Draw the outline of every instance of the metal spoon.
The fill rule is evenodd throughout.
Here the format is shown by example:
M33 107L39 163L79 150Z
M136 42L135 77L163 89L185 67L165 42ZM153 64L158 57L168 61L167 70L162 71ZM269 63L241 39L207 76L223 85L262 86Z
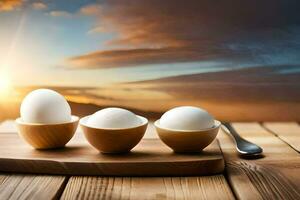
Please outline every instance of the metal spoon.
M238 152L242 155L247 156L255 156L260 155L263 151L263 149L257 145L248 141L241 137L231 125L230 123L224 122L226 123L221 123L223 124L222 129L232 137L236 144L236 148ZM225 125L226 129L224 129L223 125L224 127Z

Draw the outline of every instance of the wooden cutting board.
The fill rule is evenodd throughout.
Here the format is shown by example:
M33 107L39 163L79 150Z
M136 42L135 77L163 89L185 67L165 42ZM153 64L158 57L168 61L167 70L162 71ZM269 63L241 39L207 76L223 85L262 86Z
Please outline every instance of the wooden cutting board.
M35 150L28 145L15 133L9 133L5 134L0 134L0 171L5 172L30 173L52 174L71 175L88 175L131 176L180 176L207 175L221 173L224 169L224 160L217 141L216 140L201 153L187 154L175 154L158 139L144 139L133 149L131 153L115 155L101 154L87 143L82 137L76 137L71 140L65 148L53 150Z

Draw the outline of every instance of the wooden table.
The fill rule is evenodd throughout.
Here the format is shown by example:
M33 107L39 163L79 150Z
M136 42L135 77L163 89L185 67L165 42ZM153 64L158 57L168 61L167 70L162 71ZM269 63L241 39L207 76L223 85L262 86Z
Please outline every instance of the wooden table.
M235 150L234 144L231 140L228 135L221 131L218 136L219 141L226 161L226 168L224 174L212 176L194 177L93 177L72 176L70 177L62 176L36 175L22 174L6 174L2 173L0 176L0 199L80 199L252 199L300 199L300 158L299 154L300 148L300 127L298 123L281 123L231 123L234 127L245 138L263 147L264 151L264 157L257 159L245 159L238 156ZM4 122L0 128L1 132L15 132L14 125L10 122ZM148 130L148 136L155 133L152 126Z

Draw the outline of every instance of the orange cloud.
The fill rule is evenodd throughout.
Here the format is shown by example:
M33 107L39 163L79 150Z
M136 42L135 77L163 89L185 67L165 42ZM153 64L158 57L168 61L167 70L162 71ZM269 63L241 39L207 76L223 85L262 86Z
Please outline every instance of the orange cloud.
M72 15L72 14L66 11L58 10L54 10L56 11L51 11L49 14L50 16L55 17L71 17Z
M19 7L23 4L24 1L22 0L1 0L0 3L0 11L10 11L15 9Z
M33 4L32 2L32 7L37 10L43 10L47 9L48 6L46 4L42 2L34 2Z
M261 39L265 40L273 38L266 35L270 34L266 30L278 31L282 33L284 28L290 25L300 24L300 15L297 13L300 8L300 3L290 0L279 0L274 2L273 0L255 0L251 1L233 0L228 1L194 0L187 1L177 0L154 0L150 1L144 0L112 0L86 6L80 9L80 14L95 16L97 23L89 33L105 32L109 31L117 34L116 38L107 42L107 47L111 50L101 50L78 56L68 59L68 64L72 67L103 68L112 67L133 66L142 64L146 64L199 61L212 58L217 59L253 59L253 51L259 52L260 49L247 44L243 44L240 40L247 41Z
M97 15L101 13L101 6L97 4L93 4L85 6L80 9L80 13L86 15Z
M205 51L198 49L194 47L167 47L163 48L150 48L128 49L119 49L93 52L88 54L75 57L68 59L65 66L70 66L74 68L101 68L124 67L138 65L164 63L189 62L193 61L210 59L217 58L221 55L227 54L221 50L215 49L210 48Z
M299 65L285 65L279 66L257 66L254 68L248 68L218 72L204 73L163 78L152 80L127 83L122 83L116 86L117 89L124 88L130 90L143 89L143 95L149 91L168 95L168 99L161 96L154 96L155 103L151 102L152 98L143 99L143 103L139 109L154 110L163 112L174 107L182 105L191 105L201 107L207 110L218 119L223 121L274 121L283 120L300 121L300 92L295 92L300 90L300 73L286 74L278 73L282 70L290 69L291 70L299 69ZM137 108L136 102L131 102L130 107ZM117 102L122 105L125 100Z

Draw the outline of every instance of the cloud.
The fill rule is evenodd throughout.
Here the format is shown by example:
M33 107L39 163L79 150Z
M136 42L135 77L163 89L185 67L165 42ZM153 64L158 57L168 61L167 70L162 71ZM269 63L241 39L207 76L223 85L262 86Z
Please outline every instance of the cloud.
M166 47L164 48L150 48L128 49L118 49L102 51L99 51L75 57L68 59L66 64L75 68L101 68L124 67L138 65L154 64L165 63L188 62L203 60L214 59L214 58L218 59L222 55L227 54L221 50L211 48L204 51L198 48L194 47Z
M292 40L288 27L300 25L300 16L297 12L300 8L300 2L293 0L254 0L250 1L234 0L227 1L195 0L186 1L176 0L167 0L163 1L157 0L148 1L144 0L113 0L81 7L80 14L95 16L97 22L90 33L109 31L117 35L114 39L107 42L106 47L111 50L101 50L74 57L66 61L72 67L101 68L129 66L144 64L199 61L213 58L218 59L251 60L255 59L267 51L272 53L272 49L281 49L281 41ZM292 43L288 48L297 47L297 42Z
M15 9L20 7L24 2L23 0L1 0L0 3L0 11L10 11L15 10Z
M43 10L47 9L48 6L46 4L42 2L34 2L33 4L32 2L32 7L37 10Z
M72 14L66 11L58 10L53 11L49 12L49 15L53 17L71 17L72 15Z
M88 33L88 34L103 33L107 32L107 30L100 26L96 26L98 27L95 27L89 30Z
M97 15L101 13L101 6L97 4L91 4L86 6L85 6L80 9L80 13L86 15Z
M143 103L140 109L157 110L163 112L174 107L181 105L191 105L201 107L207 110L219 120L230 121L253 121L294 120L299 121L300 103L300 92L295 92L300 90L300 72L289 74L281 73L282 70L295 70L299 69L299 65L289 66L291 65L284 65L264 66L266 65L247 68L206 73L179 76L163 78L145 81L141 81L129 83L122 83L116 86L118 89L124 87L128 89L143 89L143 94L147 94L147 91L156 92L166 94L171 97L167 99L155 96L155 99L158 104L147 104L147 99L143 100ZM135 107L139 106L133 102L131 106ZM118 103L122 104L123 100Z

